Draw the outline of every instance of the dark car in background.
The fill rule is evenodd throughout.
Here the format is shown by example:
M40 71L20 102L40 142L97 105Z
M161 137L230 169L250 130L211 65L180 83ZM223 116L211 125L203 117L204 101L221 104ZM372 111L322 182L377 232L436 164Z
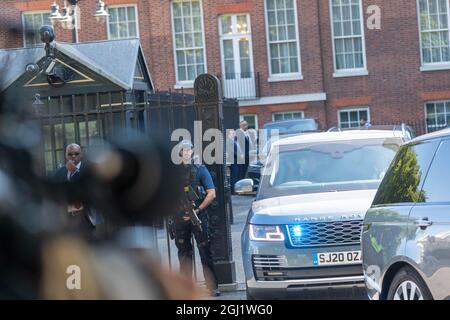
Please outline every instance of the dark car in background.
M275 130L273 129L279 130L280 134L298 133L302 132L313 131L320 131L320 125L317 119L311 118L303 118L301 119L285 120L266 123L262 128L269 130Z
M278 121L266 123L263 127L264 131L264 135L259 139L262 139L262 143L259 144L264 146L263 151L266 155L270 150L271 144L279 139L294 135L304 133L318 132L321 131L320 125L317 119L311 118L302 118L304 119L299 119Z
M317 119L311 118L304 118L300 119L277 121L267 123L263 126L264 134L259 137L260 140L257 146L263 146L263 150L259 150L258 154L263 157L259 159L254 163L250 164L248 171L248 177L252 179L257 184L259 184L261 169L263 167L265 158L270 150L272 143L280 139L306 133L320 132L321 128Z
M371 207L365 216L362 234L362 251L364 275L368 296L372 299L407 300L450 299L450 132L450 128L419 137L402 146L386 174L378 190Z

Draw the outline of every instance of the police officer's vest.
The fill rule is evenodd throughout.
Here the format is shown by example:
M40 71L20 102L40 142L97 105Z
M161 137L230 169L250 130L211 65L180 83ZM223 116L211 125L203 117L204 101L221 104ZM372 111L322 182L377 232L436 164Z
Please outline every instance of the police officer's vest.
M199 198L196 202L195 200L197 207L204 200L206 193L204 187L201 183L200 179L198 177L198 171L202 165L193 163L188 166L185 167L184 178L185 193L187 198L187 188L190 186L198 196Z

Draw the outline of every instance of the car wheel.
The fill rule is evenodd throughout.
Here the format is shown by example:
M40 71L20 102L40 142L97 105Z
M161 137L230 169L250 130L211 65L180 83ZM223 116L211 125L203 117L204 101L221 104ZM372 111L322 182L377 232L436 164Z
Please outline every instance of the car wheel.
M433 300L432 296L424 281L413 268L409 267L404 267L396 274L390 286L387 298L389 300Z

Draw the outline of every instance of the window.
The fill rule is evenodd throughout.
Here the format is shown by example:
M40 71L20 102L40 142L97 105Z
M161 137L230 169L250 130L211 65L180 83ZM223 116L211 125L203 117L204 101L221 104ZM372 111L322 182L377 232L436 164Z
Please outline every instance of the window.
M424 183L423 191L425 198L425 202L450 202L450 188L448 188L448 181L450 181L450 170L448 170L448 165L450 162L450 141L446 140L441 144L436 153L428 174Z
M248 124L249 129L258 129L258 124L257 115L241 115L240 117L240 121L246 121Z
M301 78L300 57L297 20L296 0L266 0L266 21L268 41L268 45L269 67L271 76L277 78L285 76L296 76Z
M260 186L258 198L263 198L323 192L376 189L379 185L402 142L400 138L386 138L372 139L360 139L344 141L310 143L305 145L280 146L278 152L272 148L270 157L267 162L269 165L264 168L263 177Z
M369 109L367 108L355 108L357 109L352 109L340 110L339 113L339 124L340 128L351 128L364 126L366 123L370 123L370 116Z
M361 0L330 0L331 7L334 59L334 64L336 73L343 72L354 71L358 69L366 70L365 59L364 29L362 10L362 5Z
M304 114L303 111L296 111L294 112L281 112L273 113L272 115L273 121L287 120L296 119L300 119L304 118Z
M53 122L43 125L42 139L43 143L44 161L46 173L50 175L55 169L65 165L65 148L69 143L76 142L82 147L82 150L91 150L99 147L102 143L104 129L101 121L92 113L101 108L100 104L105 101L110 101L114 104L123 101L121 92L112 92L114 93L89 94L85 95L81 94L61 97L50 97L47 99L42 99L45 114L54 114L59 113L85 115L84 117L65 118L64 124L59 122ZM115 115L111 120L115 123L121 123L120 114L118 119Z
M219 17L219 29L221 49L222 74L224 96L228 98L236 98L240 99L256 97L256 83L253 71L253 61L251 34L250 15L243 13L232 15L223 15Z
M108 11L109 15L108 20L108 39L118 39L133 38L138 37L137 8L135 5L129 5L131 6L108 7Z
M418 0L419 19L421 44L422 60L423 65L431 64L450 63L449 23L448 20L448 0Z
M238 15L225 15L220 17L220 35L222 43L222 58L225 74L225 79L248 78L252 78L252 64L250 43L251 39L249 15L245 14L240 14Z
M39 29L44 25L51 25L49 18L49 12L31 12L29 13L24 13L23 16L24 43L25 47L29 47L39 45L43 43L40 38Z
M432 102L426 104L426 114L427 128L428 132L436 131L446 127L450 124L450 101L444 101L440 102Z
M172 2L173 36L174 42L177 83L189 82L192 83L198 75L206 72L203 33L201 2L193 0L177 0Z
M438 141L432 141L413 145L407 145L401 148L388 170L379 188L374 200L373 205L390 204L402 203L425 202L425 195L421 189L431 161L438 145Z

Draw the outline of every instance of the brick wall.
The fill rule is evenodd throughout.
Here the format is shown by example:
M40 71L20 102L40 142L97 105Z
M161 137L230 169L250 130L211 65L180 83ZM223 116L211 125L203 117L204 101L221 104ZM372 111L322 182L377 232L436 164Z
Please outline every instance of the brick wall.
M378 5L382 11L381 31L365 29L366 58L369 75L355 77L333 78L333 57L329 5L329 0L297 0L301 63L303 80L276 82L268 82L269 74L265 25L264 0L203 0L203 8L207 69L209 73L218 74L222 73L218 20L220 14L249 13L252 33L254 72L260 72L261 96L277 96L325 92L328 99L324 102L318 102L242 107L241 113L258 113L260 125L272 119L272 112L281 111L304 110L306 117L318 117L324 127L338 126L338 109L359 106L369 106L372 122L424 121L424 102L432 100L450 99L450 71L420 72L420 50L416 0L363 0L363 12L370 5ZM105 0L106 5L137 4L138 10L140 38L155 86L161 90L173 89L176 81L172 37L171 14L171 2L167 0ZM0 5L0 25L11 24L21 33L21 12L49 9L52 0L1 0ZM93 16L95 9L95 0L84 0L80 2L81 18L81 28L78 33L80 41L103 40L107 38L106 26L96 21ZM23 47L23 39L19 36L8 33L2 28L0 32L0 48ZM56 27L57 40L71 42L71 31ZM61 7L63 0L57 0Z
M421 72L419 32L416 1L406 0L387 1L383 0L363 0L363 6L366 20L368 16L366 12L368 5L378 5L382 11L381 30L365 30L366 57L369 76L342 78L333 78L333 54L331 44L331 31L328 0L320 0L321 9L321 35L324 58L325 77L324 81L327 94L327 115L329 126L338 125L337 109L354 106L369 106L373 123L381 123L407 121L416 122L425 120L424 104L428 99L432 100L437 97L444 99L450 98L450 71ZM433 96L433 91L438 93Z
M21 11L15 7L16 0L5 0L0 2L0 48L14 48L23 46L22 32L22 28Z

